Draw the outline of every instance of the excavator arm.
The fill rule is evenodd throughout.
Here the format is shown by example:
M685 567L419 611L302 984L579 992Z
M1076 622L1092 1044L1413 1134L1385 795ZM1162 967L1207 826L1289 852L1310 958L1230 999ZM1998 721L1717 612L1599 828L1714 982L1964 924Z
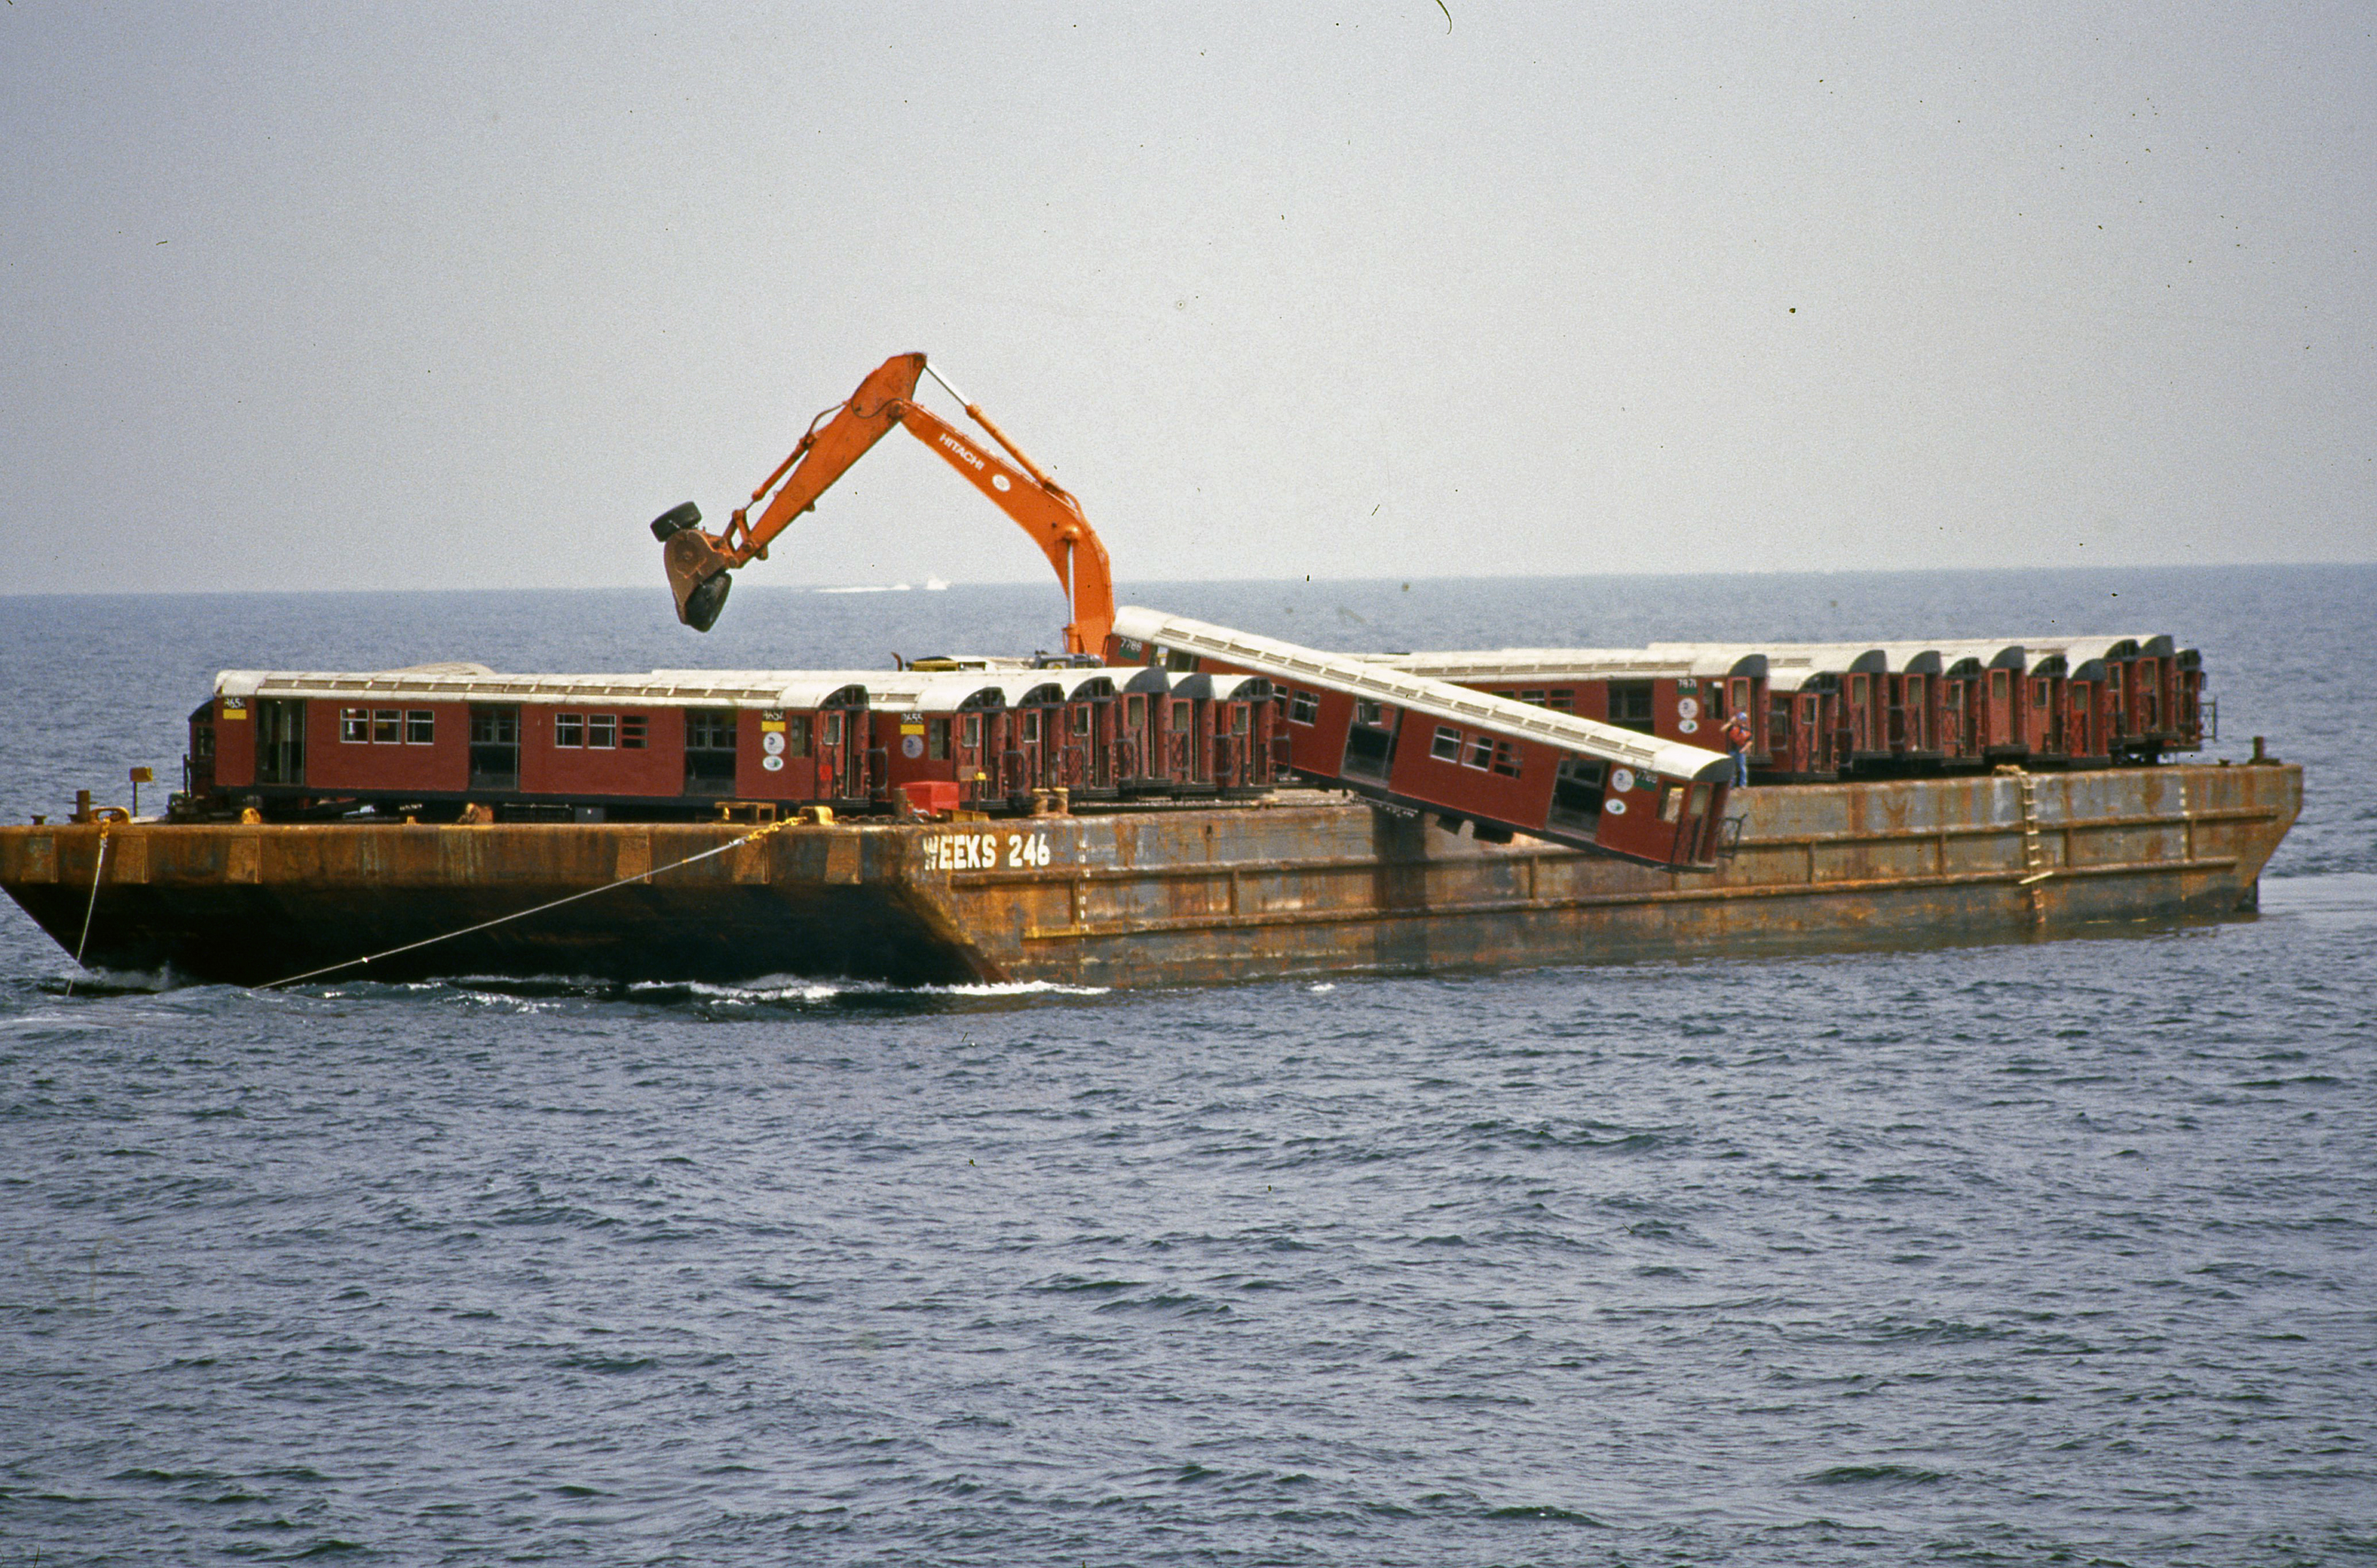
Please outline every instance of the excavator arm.
M1114 603L1109 557L1073 497L1057 485L972 403L950 388L971 416L1014 461L1009 462L913 400L919 377L929 371L924 353L895 355L869 376L849 400L820 417L775 472L751 496L752 506L762 508L755 521L741 508L719 534L699 530L699 511L689 502L656 519L651 531L663 541L664 564L682 623L707 631L723 606L732 570L766 555L769 545L895 425L903 425L1031 534L1057 574L1071 611L1064 638L1069 652L1100 652L1112 625Z

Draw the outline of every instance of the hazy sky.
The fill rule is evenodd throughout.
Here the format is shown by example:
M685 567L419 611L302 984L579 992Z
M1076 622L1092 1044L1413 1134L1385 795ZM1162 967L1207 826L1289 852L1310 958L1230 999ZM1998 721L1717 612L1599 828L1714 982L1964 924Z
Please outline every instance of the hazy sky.
M1344 6L108 6L11 0L0 25L0 591L660 585L650 517L687 497L722 521L808 424L890 353L922 349L1079 497L1129 580L2377 559L2377 14L2365 6L1508 6L1427 0ZM750 576L777 584L1036 579L1045 569L1023 536L917 444L895 432Z

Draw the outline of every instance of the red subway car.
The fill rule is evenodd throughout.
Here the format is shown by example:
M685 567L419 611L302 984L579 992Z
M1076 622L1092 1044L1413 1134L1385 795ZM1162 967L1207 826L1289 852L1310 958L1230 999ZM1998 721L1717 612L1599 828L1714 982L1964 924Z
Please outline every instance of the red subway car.
M502 676L474 664L438 664L376 674L233 671L218 676L212 697L190 716L190 796L195 809L252 809L272 818L331 815L365 808L448 820L472 805L515 820L710 816L723 799L862 808L867 801L865 678L845 674L791 676L763 672L657 672L642 676Z
M1302 777L1345 788L1404 810L1432 813L1448 827L1468 821L1478 838L1505 843L1517 832L1676 868L1707 868L1717 857L1731 760L1721 754L1336 654L1128 606L1117 611L1111 656L1167 668L1261 676L1275 688L1288 764Z
M1765 721L1768 660L1762 652L1712 644L1655 644L1648 650L1540 649L1404 653L1373 656L1371 663L1686 744L1718 749L1726 723L1738 712L1749 715L1752 731L1750 757L1753 768L1766 765Z
M2040 639L2035 647L2061 658L2065 723L2073 745L2086 748L2071 753L2075 759L2150 763L2167 755L2200 750L2212 724L2211 704L2204 692L2201 654L2194 649L2181 649L2167 635L2135 635L2117 638Z

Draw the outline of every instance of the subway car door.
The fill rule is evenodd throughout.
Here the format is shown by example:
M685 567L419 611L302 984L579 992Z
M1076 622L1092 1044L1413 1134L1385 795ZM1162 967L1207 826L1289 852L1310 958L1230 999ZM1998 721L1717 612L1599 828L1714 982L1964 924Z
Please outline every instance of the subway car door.
M1017 715L1016 748L1021 757L1019 784L1010 787L1024 790L1045 786L1049 720L1057 711L1038 706L1021 709Z
M1188 699L1168 698L1165 700L1165 721L1163 736L1164 774L1170 783L1180 784L1194 783L1196 778L1194 754L1196 718L1194 702Z
M520 714L518 705L472 705L469 706L469 764L466 786L472 791L512 791L520 788Z
M956 778L961 785L961 799L973 806L989 792L984 756L985 713L978 712L962 712L955 716L952 727L952 742Z
M1144 693L1126 693L1116 700L1112 769L1117 784L1121 785L1143 775L1147 699Z
M815 714L816 794L820 800L838 800L853 793L846 752L848 726L843 712L832 709Z
M1099 788L1104 783L1098 762L1103 753L1101 743L1101 711L1105 704L1093 700L1077 697L1067 708L1069 737L1065 757L1064 781L1071 789Z
M870 798L882 785L877 775L872 749L873 736L869 711L862 707L837 712L832 715L842 720L842 760L850 784L845 792L846 797L855 800Z
M985 749L989 787L985 793L1004 797L1024 789L1023 758L1017 742L1025 710L1006 707L990 717L989 729L991 739Z
M1384 783L1392 766L1403 711L1371 700L1356 698L1340 766L1341 775Z
M1238 784L1239 736L1243 736L1245 702L1235 700L1216 700L1208 704L1211 719L1211 738L1209 746L1211 781L1219 789L1228 789Z
M1985 727L1984 747L2002 747L2013 743L2011 685L2011 672L2002 668L1990 668L1986 673Z
M305 782L305 701L302 699L260 699L254 700L257 756L255 778L259 784L302 785Z
M1723 683L1728 694L1727 706L1730 713L1743 714L1750 723L1753 730L1750 749L1752 760L1771 759L1772 739L1765 734L1764 717L1749 676L1737 676Z

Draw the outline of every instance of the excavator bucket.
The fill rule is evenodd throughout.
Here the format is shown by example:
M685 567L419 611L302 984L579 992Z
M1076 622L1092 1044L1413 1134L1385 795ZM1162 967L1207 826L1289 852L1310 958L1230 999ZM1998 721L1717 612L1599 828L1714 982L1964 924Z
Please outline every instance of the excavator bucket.
M681 620L694 629L706 632L712 627L722 611L731 587L732 578L726 570L720 570L696 584L679 602L678 610Z
M730 561L716 541L695 526L700 515L692 503L686 503L655 520L651 531L663 541L664 567L681 622L699 631L708 631L721 614L731 586Z

